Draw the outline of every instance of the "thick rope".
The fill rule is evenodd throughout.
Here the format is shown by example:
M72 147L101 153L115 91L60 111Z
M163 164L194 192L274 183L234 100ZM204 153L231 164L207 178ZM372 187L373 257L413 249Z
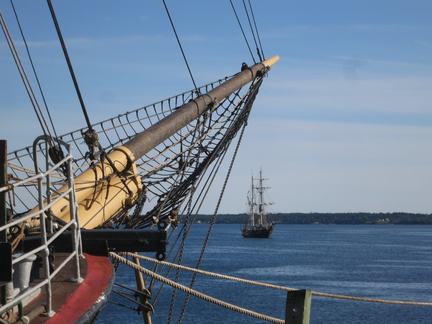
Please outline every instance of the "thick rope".
M264 287L277 289L287 291L296 291L299 289L269 284L254 281L231 276L223 275L215 273L179 265L164 261L158 261L154 259L144 256L136 254L128 253L124 254L136 257L148 261L153 262L167 266L175 267L181 269L194 272L201 274L208 275L213 277L235 281L254 285ZM360 301L381 303L394 304L406 305L423 306L432 306L432 302L420 302L400 301L377 299L359 297L342 295L336 294L325 293L312 291L313 295L332 298L344 299Z
M110 252L110 257L129 266L134 269L139 271L160 281L165 284L167 284L174 288L178 289L189 294L215 304L232 310L250 316L273 323L284 324L286 321L265 315L242 308L231 304L201 293L191 289L185 286L168 279L149 270L143 267L137 265L131 261L117 254Z

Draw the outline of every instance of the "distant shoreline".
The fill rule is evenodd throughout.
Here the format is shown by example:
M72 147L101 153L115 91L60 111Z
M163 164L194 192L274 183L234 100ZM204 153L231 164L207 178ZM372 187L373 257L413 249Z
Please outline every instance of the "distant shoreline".
M369 225L432 225L432 214L404 213L398 211L393 213L278 213L269 215L268 218L272 221L282 224L320 224ZM216 220L216 224L244 224L248 216L244 214L218 214ZM201 214L196 217L195 222L202 223L209 223L212 219L213 215Z

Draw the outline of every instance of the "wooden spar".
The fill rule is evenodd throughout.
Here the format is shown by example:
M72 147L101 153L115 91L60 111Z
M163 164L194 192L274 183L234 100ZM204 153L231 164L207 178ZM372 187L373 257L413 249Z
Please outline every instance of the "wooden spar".
M223 99L242 87L256 78L259 72L263 69L271 67L279 60L279 56L274 56L269 59L245 69L241 72L229 80L205 94L204 94L184 105L168 116L137 135L123 146L129 149L135 158L139 158L161 143L173 134L190 123L210 108L212 104Z
M122 146L114 148L114 150L107 154L107 158L91 167L75 178L76 201L79 206L78 212L82 228L91 229L100 225L115 215L120 210L132 205L137 199L142 188L140 179L136 170L135 161L140 158L212 107L213 104L223 99L255 79L261 73L278 62L280 56L275 56L245 69L227 81L205 94L180 107L174 112L137 135ZM65 221L70 220L69 205L67 199L63 199L51 208L51 214ZM128 172L122 176L126 178L127 189L116 172ZM99 180L105 179L110 178L110 182L100 182ZM64 192L67 188L60 188L59 193ZM39 208L35 208L30 213L36 212Z

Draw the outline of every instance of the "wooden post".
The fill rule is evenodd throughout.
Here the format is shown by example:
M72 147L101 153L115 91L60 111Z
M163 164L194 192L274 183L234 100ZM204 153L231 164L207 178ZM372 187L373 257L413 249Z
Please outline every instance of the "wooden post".
M145 291L145 284L141 272L137 270L134 270L136 279L137 287L137 289L141 292ZM148 309L147 310L141 307L140 308L141 312L142 310L143 322L146 324L152 324L152 319L150 313ZM144 305L145 304L147 303L147 299L140 295L139 297L140 303ZM140 261L138 257L133 257L133 262L139 266L140 266Z
M311 290L298 290L296 291L292 291L288 293L287 300L285 318L285 324L309 324L311 304Z

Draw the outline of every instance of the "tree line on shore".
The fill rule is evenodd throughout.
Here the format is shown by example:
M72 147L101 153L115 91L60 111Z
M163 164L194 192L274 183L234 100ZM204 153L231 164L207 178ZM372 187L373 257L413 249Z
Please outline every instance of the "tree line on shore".
M277 213L268 216L269 220L283 224L345 224L349 225L362 224L397 225L432 225L432 214L404 213L400 212L386 213L364 213ZM247 214L217 214L216 223L239 224L245 223L247 219ZM196 216L196 222L207 223L211 221L213 215L208 215L202 214Z

